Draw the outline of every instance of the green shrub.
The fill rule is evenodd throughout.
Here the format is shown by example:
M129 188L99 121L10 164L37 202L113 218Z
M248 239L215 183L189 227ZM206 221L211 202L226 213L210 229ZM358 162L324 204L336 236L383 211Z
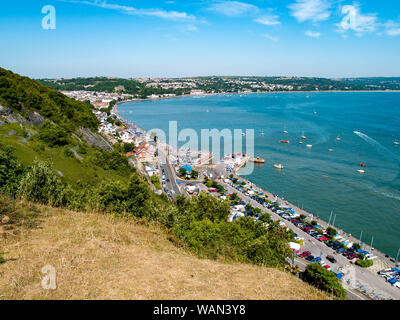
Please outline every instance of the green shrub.
M339 281L334 273L328 270L317 263L312 263L307 266L305 271L303 274L303 279L320 289L325 291L335 296L340 299L344 299L346 296L346 292Z
M19 185L24 169L21 163L15 158L14 153L14 148L10 146L6 146L0 145L0 190L7 193L12 196L15 197L18 191Z
M279 267L285 265L285 257L290 256L290 250L286 239L272 229L266 229L262 225L247 217L243 217L232 223L221 221L212 221L207 218L200 220L192 220L188 225L186 220L185 224L175 228L175 233L183 242L184 246L193 252L201 256L214 259L218 258L230 261L236 261L274 267Z
M337 234L337 230L331 227L328 227L326 230L328 235L332 237L336 235Z
M73 151L68 148L64 148L66 149L63 149L63 155L70 158L74 158L74 154Z
M19 187L19 192L20 196L25 198L28 200L56 206L66 205L65 192L65 186L58 175L54 171L50 163L46 162L42 162L35 160L34 164L25 174L22 178Z
M133 151L135 147L135 144L133 143L124 143L123 147L124 153L134 152Z
M39 129L39 139L51 147L64 146L68 144L68 135L66 131L61 127L48 121L46 121Z
M372 266L373 266L373 260L367 259L365 260L359 259L356 261L356 265L357 265L364 268L368 268Z

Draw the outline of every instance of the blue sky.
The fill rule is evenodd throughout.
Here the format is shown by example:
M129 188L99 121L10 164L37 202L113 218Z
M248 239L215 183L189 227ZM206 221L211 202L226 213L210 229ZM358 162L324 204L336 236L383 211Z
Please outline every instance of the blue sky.
M120 77L172 77L206 75L275 75L336 77L377 76L400 76L400 0L349 0L262 0L236 1L176 0L172 1L136 0L16 0L10 1L2 0L0 4L0 66L31 77L115 76ZM56 29L44 30L41 23L46 14L42 14L42 8L48 4L55 8Z

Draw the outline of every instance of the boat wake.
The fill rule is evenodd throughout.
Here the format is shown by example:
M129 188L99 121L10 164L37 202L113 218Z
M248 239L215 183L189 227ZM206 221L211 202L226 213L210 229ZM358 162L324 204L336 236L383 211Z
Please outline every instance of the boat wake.
M388 154L391 156L391 160L397 160L396 162L398 163L399 161L396 155L388 149L382 145L378 142L367 135L358 131L353 131L355 134L368 143L376 148L377 150L386 155Z

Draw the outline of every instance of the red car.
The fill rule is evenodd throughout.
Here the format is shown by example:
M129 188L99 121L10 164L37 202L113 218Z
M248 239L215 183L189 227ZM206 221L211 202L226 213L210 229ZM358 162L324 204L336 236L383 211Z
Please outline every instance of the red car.
M303 258L305 258L309 256L310 254L311 256L311 252L310 251L306 251L302 253L299 255L299 256Z
M321 236L317 238L319 239L317 240L324 241L325 241L329 239L330 238L328 238L325 236Z

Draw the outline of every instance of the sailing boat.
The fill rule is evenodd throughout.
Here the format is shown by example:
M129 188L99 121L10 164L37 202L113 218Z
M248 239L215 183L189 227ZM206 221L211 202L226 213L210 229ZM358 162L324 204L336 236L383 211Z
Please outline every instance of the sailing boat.
M286 126L284 126L284 130L283 133L286 134L289 132L286 130Z
M304 140L306 140L307 139L305 135L304 136L304 132L303 130L301 138Z
M341 141L341 140L340 136L337 136L336 141Z
M264 130L262 129L260 133L261 136L265 135L264 134Z

